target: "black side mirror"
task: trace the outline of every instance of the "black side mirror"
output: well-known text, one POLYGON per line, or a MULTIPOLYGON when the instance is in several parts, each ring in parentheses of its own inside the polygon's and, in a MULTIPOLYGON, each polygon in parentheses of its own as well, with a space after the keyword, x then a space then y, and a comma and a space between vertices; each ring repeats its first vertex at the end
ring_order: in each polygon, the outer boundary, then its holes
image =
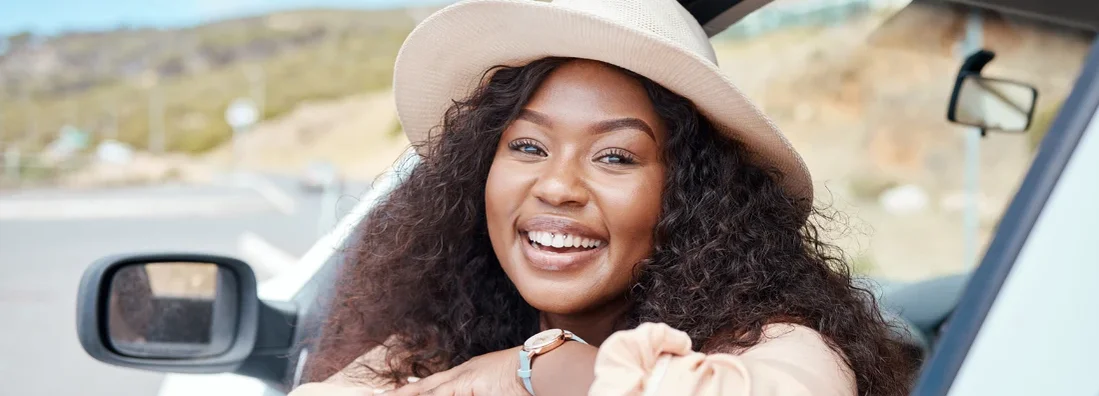
POLYGON ((85 272, 78 294, 78 335, 85 350, 96 359, 115 365, 149 370, 191 373, 215 373, 235 370, 251 353, 255 345, 259 306, 255 275, 247 264, 231 258, 189 254, 111 256, 96 262, 85 272))
POLYGON ((291 354, 297 311, 293 304, 263 302, 258 299, 256 278, 251 268, 244 262, 228 257, 185 253, 181 254, 142 254, 113 256, 96 261, 86 270, 79 287, 77 307, 78 336, 85 351, 97 360, 113 365, 154 371, 197 374, 233 372, 263 380, 279 388, 285 387, 288 358, 291 354))
POLYGON ((1007 132, 1025 132, 1029 127, 1033 117, 1038 91, 1032 86, 1016 81, 983 77, 978 73, 964 73, 959 79, 952 96, 948 113, 948 121, 989 130, 997 130, 1007 132))

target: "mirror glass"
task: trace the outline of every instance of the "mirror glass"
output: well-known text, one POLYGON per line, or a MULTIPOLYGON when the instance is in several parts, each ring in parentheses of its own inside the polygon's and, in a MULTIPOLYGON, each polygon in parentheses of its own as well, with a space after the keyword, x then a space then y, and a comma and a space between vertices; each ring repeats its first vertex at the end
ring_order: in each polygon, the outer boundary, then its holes
POLYGON ((119 352, 127 355, 145 357, 189 357, 212 356, 225 352, 231 342, 236 307, 235 282, 230 271, 211 263, 164 262, 156 263, 133 264, 121 267, 112 277, 109 291, 107 327, 111 343, 119 352))
POLYGON ((960 123, 984 128, 1010 132, 1021 132, 1027 129, 1036 99, 1036 92, 1032 87, 1016 82, 1005 80, 990 79, 972 75, 964 78, 955 103, 954 121, 960 123))

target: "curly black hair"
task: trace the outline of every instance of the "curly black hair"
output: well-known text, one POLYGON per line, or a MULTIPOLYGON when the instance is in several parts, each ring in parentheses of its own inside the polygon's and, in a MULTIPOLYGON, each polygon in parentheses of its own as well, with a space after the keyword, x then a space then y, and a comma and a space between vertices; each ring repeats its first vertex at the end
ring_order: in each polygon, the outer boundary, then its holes
MULTIPOLYGON (((818 220, 829 217, 781 188, 782 173, 755 163, 747 146, 719 134, 688 100, 639 75, 620 69, 642 82, 656 110, 670 128, 663 155, 667 169, 660 218, 654 232, 654 252, 638 266, 637 278, 628 296, 633 304, 625 319, 629 327, 644 322, 662 322, 689 334, 697 349, 709 352, 758 344, 765 324, 793 321, 819 331, 854 371, 860 395, 899 395, 907 393, 915 366, 893 336, 871 293, 855 285, 841 252, 824 240, 818 220)), ((544 58, 520 67, 495 67, 486 72, 486 82, 467 99, 453 103, 427 142, 417 148, 423 159, 388 197, 382 200, 358 228, 313 361, 306 377, 317 381, 335 373, 372 348, 388 344, 387 367, 369 367, 376 374, 398 384, 410 375, 422 377, 457 365, 479 355, 517 346, 539 329, 538 312, 524 300, 502 269, 488 239, 484 201, 485 182, 501 135, 545 78, 570 58, 544 58)))

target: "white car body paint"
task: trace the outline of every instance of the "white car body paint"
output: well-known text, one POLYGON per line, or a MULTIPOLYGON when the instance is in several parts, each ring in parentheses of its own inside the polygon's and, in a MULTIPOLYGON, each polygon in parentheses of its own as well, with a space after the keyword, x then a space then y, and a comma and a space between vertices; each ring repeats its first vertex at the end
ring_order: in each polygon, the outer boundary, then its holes
POLYGON ((1002 396, 1059 395, 1099 395, 1099 281, 1099 255, 1095 227, 1099 222, 1099 116, 1093 115, 1090 123, 1051 193, 979 331, 949 392, 949 396, 992 395, 1002 396))

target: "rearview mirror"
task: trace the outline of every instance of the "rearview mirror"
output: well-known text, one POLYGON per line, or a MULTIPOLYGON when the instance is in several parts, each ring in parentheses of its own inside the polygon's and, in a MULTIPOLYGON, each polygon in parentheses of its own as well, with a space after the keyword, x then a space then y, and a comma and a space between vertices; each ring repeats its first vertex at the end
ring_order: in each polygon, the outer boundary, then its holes
POLYGON ((257 342, 257 333, 261 304, 257 297, 255 275, 247 264, 227 257, 187 254, 111 256, 96 262, 84 273, 78 296, 78 335, 85 350, 97 360, 116 365, 149 370, 188 373, 213 373, 234 371, 252 354, 257 342))
POLYGON ((1029 128, 1033 114, 1037 97, 1037 90, 1031 86, 1016 81, 987 78, 975 73, 962 76, 952 96, 947 118, 953 122, 989 130, 997 130, 1007 132, 1023 132, 1029 128))

